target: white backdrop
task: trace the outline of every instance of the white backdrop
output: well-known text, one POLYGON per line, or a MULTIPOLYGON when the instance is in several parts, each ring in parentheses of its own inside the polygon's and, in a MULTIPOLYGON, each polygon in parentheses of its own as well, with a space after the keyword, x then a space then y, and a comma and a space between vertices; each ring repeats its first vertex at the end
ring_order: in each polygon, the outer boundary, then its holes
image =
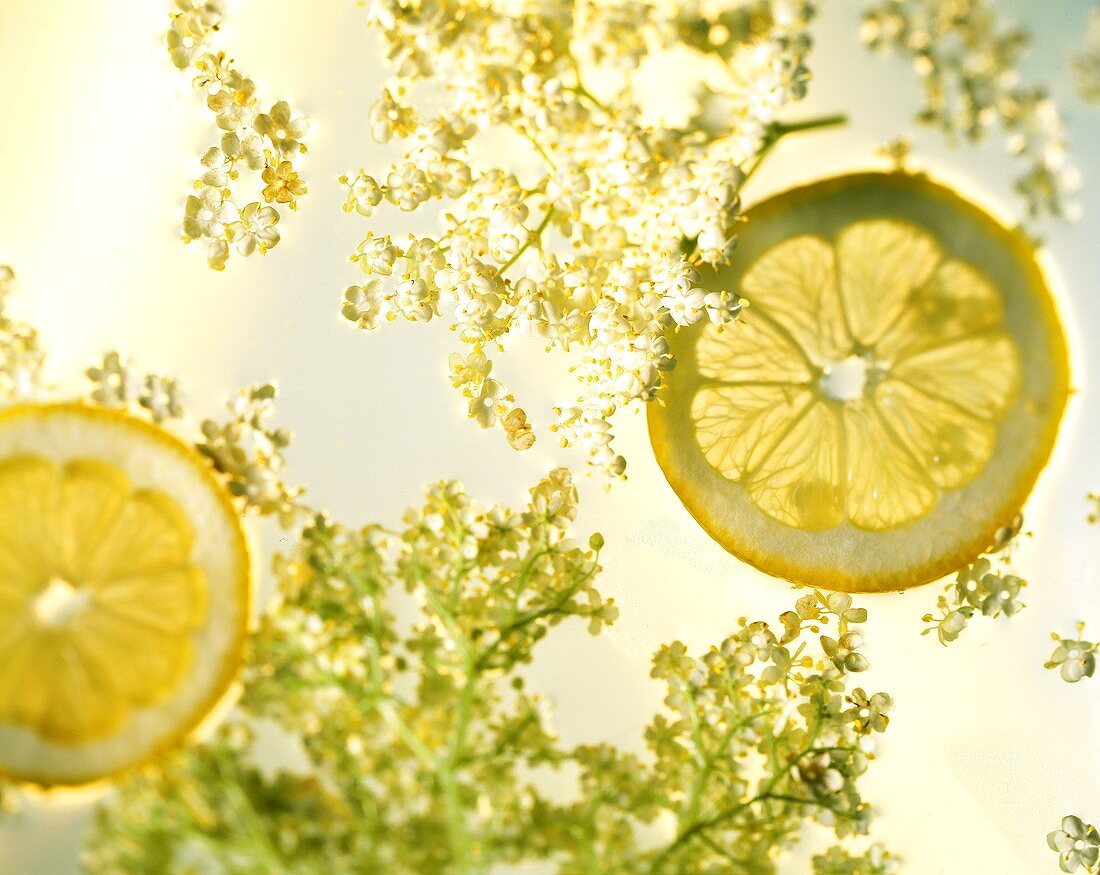
MULTIPOLYGON (((289 96, 315 123, 304 174, 312 189, 298 213, 283 218, 284 241, 265 258, 233 259, 224 275, 207 270, 203 251, 175 239, 181 204, 203 146, 213 139, 209 118, 160 45, 166 2, 0 1, 0 263, 12 263, 20 279, 12 311, 39 326, 51 356, 51 377, 66 391, 80 390, 80 373, 111 345, 184 379, 195 418, 216 411, 228 390, 250 381, 277 378, 283 390, 280 419, 298 433, 290 456, 293 480, 309 484, 313 499, 349 522, 395 521, 428 480, 456 476, 483 499, 521 501, 527 487, 556 463, 580 468, 580 457, 545 438, 523 456, 510 451, 499 433, 476 430, 444 375, 454 339, 444 327, 388 326, 372 336, 358 334, 337 317, 342 289, 358 272, 347 260, 366 225, 341 211, 340 173, 384 167, 391 156, 370 142, 366 117, 381 74, 375 43, 352 0, 231 2, 224 45, 269 96, 289 96)), ((1100 820, 1100 677, 1071 687, 1043 668, 1053 628, 1069 633, 1080 618, 1100 635, 1100 532, 1085 523, 1085 492, 1100 485, 1094 376, 1100 366, 1100 348, 1082 339, 1099 329, 1100 113, 1073 100, 1063 58, 1081 40, 1087 0, 1013 1, 1005 9, 1036 31, 1039 45, 1024 70, 1051 83, 1070 122, 1075 155, 1085 177, 1082 222, 1041 226, 1067 290, 1062 303, 1077 358, 1075 399, 1055 457, 1025 515, 1036 535, 1019 554, 1029 608, 1009 622, 977 622, 949 650, 920 635, 922 613, 933 608, 939 587, 861 599, 870 610, 867 688, 893 692, 898 705, 864 789, 879 814, 874 834, 906 858, 906 873, 1029 875, 1058 869, 1044 836, 1068 812, 1100 820)), ((601 588, 622 606, 620 622, 599 640, 568 626, 548 644, 534 675, 555 703, 557 723, 565 742, 606 739, 634 746, 661 693, 648 676, 648 656, 657 643, 678 636, 698 649, 730 632, 738 616, 773 618, 795 598, 791 588, 743 566, 710 541, 681 507, 651 458, 642 415, 619 421, 631 479, 605 493, 599 481, 581 478, 581 532, 600 529, 608 540, 601 588)), ((825 174, 866 164, 879 144, 908 130, 920 97, 907 62, 870 56, 859 45, 857 0, 834 0, 818 22, 811 97, 791 117, 843 110, 853 118, 846 129, 785 141, 753 181, 749 200, 825 174)), ((0 872, 64 875, 74 869, 87 803, 71 800, 32 805, 24 816, 0 828, 0 872)), ((1015 169, 997 141, 979 150, 948 151, 935 133, 916 135, 914 163, 967 179, 989 205, 1018 214, 1010 188, 1015 169)), ((540 351, 516 349, 501 366, 537 426, 547 423, 551 404, 572 392, 567 375, 546 366, 540 351)), ((654 83, 675 95, 672 76, 654 83)))

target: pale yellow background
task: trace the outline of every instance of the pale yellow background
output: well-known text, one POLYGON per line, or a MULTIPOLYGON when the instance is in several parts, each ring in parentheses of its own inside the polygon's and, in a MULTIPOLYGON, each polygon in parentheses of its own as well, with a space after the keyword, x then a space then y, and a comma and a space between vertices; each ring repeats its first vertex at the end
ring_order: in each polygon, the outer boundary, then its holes
MULTIPOLYGON (((337 176, 362 166, 382 170, 391 155, 370 142, 365 117, 381 75, 375 43, 352 0, 235 0, 225 31, 225 45, 268 95, 288 96, 314 120, 310 157, 303 170, 312 190, 299 213, 285 218, 283 243, 266 258, 234 259, 223 275, 207 270, 202 251, 176 241, 181 204, 202 148, 215 140, 209 116, 163 53, 165 2, 0 1, 0 262, 14 265, 20 280, 13 312, 39 325, 51 354, 51 376, 66 391, 78 389, 80 372, 111 345, 185 379, 195 417, 216 411, 227 391, 244 382, 277 378, 282 386, 281 421, 296 429, 291 475, 310 486, 312 499, 348 521, 395 521, 428 480, 458 476, 485 499, 521 501, 525 488, 554 464, 579 465, 579 457, 545 439, 524 456, 509 451, 499 432, 478 432, 444 377, 453 339, 445 328, 390 327, 368 337, 351 330, 336 315, 342 289, 358 272, 346 259, 367 225, 341 212, 337 176)), ((892 723, 864 787, 879 814, 874 834, 899 852, 913 875, 1031 875, 1058 869, 1043 837, 1070 810, 1100 821, 1100 678, 1069 687, 1041 667, 1051 648, 1048 633, 1086 617, 1100 635, 1100 532, 1085 523, 1087 489, 1100 487, 1094 376, 1100 366, 1100 347, 1082 340, 1100 330, 1100 177, 1100 114, 1072 99, 1063 57, 1080 40, 1088 4, 1082 0, 1015 1, 1007 6, 1038 34, 1039 46, 1024 70, 1052 82, 1073 128, 1074 150, 1085 177, 1083 222, 1041 226, 1068 291, 1064 309, 1079 359, 1076 399, 1053 464, 1027 510, 1035 536, 1020 556, 1030 608, 1009 623, 978 622, 949 650, 920 635, 920 615, 933 607, 939 587, 861 600, 871 609, 866 687, 889 689, 898 700, 892 723)), ((608 539, 601 588, 623 607, 619 624, 600 640, 568 628, 548 644, 535 674, 556 703, 557 722, 565 741, 608 739, 634 746, 661 693, 647 677, 648 655, 660 641, 679 636, 698 649, 728 634, 739 615, 774 617, 794 600, 791 588, 743 566, 712 543, 680 506, 652 460, 641 416, 618 421, 632 477, 606 494, 598 481, 582 479, 581 531, 600 529, 608 539)), ((919 96, 907 63, 868 56, 856 37, 860 3, 835 0, 818 23, 812 95, 791 117, 845 109, 853 116, 849 128, 786 143, 753 183, 753 196, 869 161, 876 145, 907 130, 919 96)), ((0 873, 72 872, 86 806, 37 806, 0 830, 0 873)), ((990 203, 1016 212, 1010 182, 1014 169, 999 144, 951 153, 933 133, 915 140, 918 161, 965 178, 990 203)), ((571 391, 566 375, 549 368, 537 351, 521 349, 504 369, 538 427, 549 421, 549 407, 571 391)))

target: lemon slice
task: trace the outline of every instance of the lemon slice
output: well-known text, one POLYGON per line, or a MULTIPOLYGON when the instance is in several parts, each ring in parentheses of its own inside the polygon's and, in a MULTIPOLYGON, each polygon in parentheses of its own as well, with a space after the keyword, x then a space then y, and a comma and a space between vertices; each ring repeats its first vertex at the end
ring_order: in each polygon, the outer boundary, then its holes
POLYGON ((935 579, 970 561, 991 545, 998 529, 1011 524, 1049 457, 1069 390, 1066 345, 1046 281, 1028 239, 927 177, 898 172, 845 175, 783 193, 749 210, 734 265, 702 280, 704 287, 735 290, 750 301, 742 320, 723 330, 704 323, 676 333, 671 344, 677 363, 659 405, 650 405, 649 430, 656 457, 673 489, 704 528, 730 552, 770 574, 826 588, 859 591, 900 589, 935 579))
POLYGON ((247 543, 236 510, 199 455, 160 428, 118 412, 75 403, 16 406, 0 412, 0 775, 44 785, 85 784, 137 765, 187 738, 226 693, 239 666, 249 615, 251 580, 247 543))

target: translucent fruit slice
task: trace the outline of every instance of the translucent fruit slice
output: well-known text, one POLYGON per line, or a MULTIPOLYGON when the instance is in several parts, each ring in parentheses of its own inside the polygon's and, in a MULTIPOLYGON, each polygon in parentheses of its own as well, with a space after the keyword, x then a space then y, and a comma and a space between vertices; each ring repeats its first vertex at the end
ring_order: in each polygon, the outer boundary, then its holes
POLYGON ((942 576, 978 556, 1017 514, 1051 452, 1068 393, 1068 367, 1064 337, 1037 255, 1027 239, 927 177, 899 173, 854 173, 777 195, 750 210, 733 266, 702 280, 708 287, 738 291, 751 304, 740 322, 723 330, 703 323, 677 333, 670 342, 678 363, 663 394, 664 405, 650 405, 650 435, 657 458, 673 488, 691 513, 727 550, 769 573, 826 588, 866 591, 906 588, 942 576))
POLYGON ((79 404, 21 405, 0 412, 0 775, 46 785, 86 783, 131 767, 184 740, 224 696, 239 666, 250 603, 250 560, 239 516, 200 456, 163 430, 124 414, 79 404))

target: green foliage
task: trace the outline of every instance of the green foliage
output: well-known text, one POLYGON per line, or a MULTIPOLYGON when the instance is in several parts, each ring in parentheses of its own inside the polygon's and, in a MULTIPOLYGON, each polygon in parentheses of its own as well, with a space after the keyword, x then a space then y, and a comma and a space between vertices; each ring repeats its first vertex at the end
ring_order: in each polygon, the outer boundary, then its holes
MULTIPOLYGON (((355 531, 316 515, 291 551, 276 561, 277 589, 252 645, 241 709, 215 738, 131 779, 100 813, 86 846, 85 865, 97 875, 139 872, 313 873, 484 873, 502 865, 547 861, 561 873, 775 872, 779 855, 794 845, 811 819, 841 838, 866 833, 870 812, 856 785, 874 752, 873 736, 887 727, 890 696, 848 688, 848 674, 867 668, 856 626, 867 617, 845 594, 808 594, 782 618, 779 636, 766 623, 741 620, 729 638, 695 657, 678 641, 658 649, 651 675, 666 687, 665 706, 645 728, 643 756, 600 743, 566 748, 548 723, 546 702, 524 682, 523 669, 547 634, 560 622, 578 617, 594 635, 616 618, 617 608, 595 590, 600 535, 583 547, 570 537, 577 496, 568 472, 559 469, 533 488, 523 510, 478 505, 454 482, 432 486, 423 507, 408 511, 398 534, 373 526, 355 531), (265 770, 255 754, 252 729, 258 717, 273 720, 300 743, 311 765, 306 775, 265 770), (538 777, 549 769, 574 790, 548 793, 538 777)), ((838 847, 815 859, 815 873, 883 873, 889 864, 879 848, 853 858, 838 847)))

